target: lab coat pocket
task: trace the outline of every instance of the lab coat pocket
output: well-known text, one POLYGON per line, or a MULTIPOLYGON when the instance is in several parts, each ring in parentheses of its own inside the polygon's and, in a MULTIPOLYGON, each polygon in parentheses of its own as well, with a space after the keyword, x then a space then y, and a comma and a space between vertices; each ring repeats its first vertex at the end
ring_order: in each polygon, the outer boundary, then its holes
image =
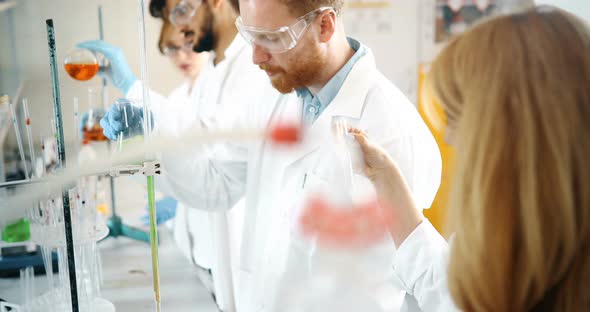
POLYGON ((309 199, 322 194, 322 190, 327 189, 328 185, 327 181, 313 172, 305 172, 304 174, 300 174, 292 177, 289 182, 288 187, 291 193, 290 200, 283 203, 286 205, 280 218, 285 221, 282 226, 299 238, 302 234, 300 230, 299 222, 309 199))
POLYGON ((328 187, 328 184, 326 178, 314 172, 307 172, 304 176, 304 180, 302 186, 303 191, 304 189, 304 194, 307 194, 311 192, 320 192, 328 187))
POLYGON ((329 189, 329 185, 325 177, 320 175, 316 172, 306 172, 303 177, 300 188, 298 191, 297 201, 295 202, 296 208, 297 213, 300 213, 304 206, 306 202, 309 198, 323 194, 329 189))

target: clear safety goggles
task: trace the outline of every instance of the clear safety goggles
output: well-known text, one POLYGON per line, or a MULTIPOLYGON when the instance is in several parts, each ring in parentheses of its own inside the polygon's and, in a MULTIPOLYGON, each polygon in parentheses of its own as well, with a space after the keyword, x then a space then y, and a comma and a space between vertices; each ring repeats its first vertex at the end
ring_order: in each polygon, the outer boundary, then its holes
POLYGON ((181 0, 168 15, 168 19, 173 25, 178 26, 189 24, 192 18, 202 3, 202 0, 181 0))
POLYGON ((192 53, 194 44, 192 41, 186 41, 182 46, 178 46, 168 45, 163 47, 162 49, 162 53, 167 56, 170 57, 176 57, 180 51, 182 51, 186 53, 192 53))
POLYGON ((244 25, 240 16, 237 18, 235 24, 239 32, 242 36, 249 44, 258 46, 271 53, 277 54, 286 52, 294 48, 305 32, 318 15, 328 10, 333 10, 333 7, 322 7, 297 18, 296 22, 288 26, 284 26, 277 29, 271 30, 244 25))

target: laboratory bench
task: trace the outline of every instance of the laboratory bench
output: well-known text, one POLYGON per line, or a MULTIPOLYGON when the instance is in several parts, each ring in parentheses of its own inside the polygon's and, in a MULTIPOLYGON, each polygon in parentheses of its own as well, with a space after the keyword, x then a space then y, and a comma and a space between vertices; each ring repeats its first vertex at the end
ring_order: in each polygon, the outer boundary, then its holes
MULTIPOLYGON (((99 244, 103 268, 103 285, 101 289, 101 297, 113 303, 118 311, 149 312, 154 311, 154 297, 152 283, 150 248, 148 244, 125 238, 109 238, 99 244)), ((160 246, 159 252, 162 305, 162 311, 188 312, 193 311, 213 312, 218 310, 210 294, 199 280, 196 269, 180 252, 175 245, 168 230, 160 229, 160 246)), ((0 298, 15 303, 19 303, 21 294, 18 278, 1 278, 0 283, 0 298)), ((35 287, 36 293, 41 294, 46 288, 47 280, 44 275, 37 275, 35 279, 35 287)))
MULTIPOLYGON (((115 304, 116 311, 131 312, 155 311, 153 286, 152 282, 151 253, 149 244, 123 237, 114 238, 110 237, 98 243, 102 261, 103 275, 103 283, 101 289, 101 297, 115 304)), ((170 228, 165 226, 160 226, 159 233, 159 250, 162 311, 187 312, 216 312, 217 308, 211 295, 199 279, 196 267, 183 255, 174 242, 170 228)), ((141 226, 140 218, 145 212, 145 198, 143 187, 123 178, 116 181, 118 194, 117 199, 118 211, 125 222, 133 226, 141 226)), ((0 278, 0 298, 16 304, 20 303, 21 292, 19 284, 19 278, 0 278)), ((35 275, 35 294, 42 294, 47 289, 47 278, 43 275, 35 275)), ((144 225, 143 229, 148 230, 144 225)))

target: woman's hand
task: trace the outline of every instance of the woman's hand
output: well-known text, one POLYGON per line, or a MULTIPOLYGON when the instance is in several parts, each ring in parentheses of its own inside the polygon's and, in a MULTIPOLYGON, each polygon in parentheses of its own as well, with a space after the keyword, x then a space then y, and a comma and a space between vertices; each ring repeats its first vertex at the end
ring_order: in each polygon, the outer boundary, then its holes
POLYGON ((376 144, 368 139, 367 135, 359 129, 349 127, 348 132, 355 137, 361 148, 365 163, 364 172, 367 177, 374 183, 382 183, 385 178, 386 178, 389 168, 397 168, 397 167, 386 151, 376 144))
POLYGON ((355 138, 359 144, 363 154, 365 165, 364 171, 367 177, 371 180, 375 187, 382 207, 391 211, 383 215, 389 217, 388 223, 391 234, 395 242, 398 247, 424 219, 422 212, 416 206, 413 199, 412 194, 398 167, 385 150, 369 139, 365 133, 358 129, 350 127, 349 131, 355 138))

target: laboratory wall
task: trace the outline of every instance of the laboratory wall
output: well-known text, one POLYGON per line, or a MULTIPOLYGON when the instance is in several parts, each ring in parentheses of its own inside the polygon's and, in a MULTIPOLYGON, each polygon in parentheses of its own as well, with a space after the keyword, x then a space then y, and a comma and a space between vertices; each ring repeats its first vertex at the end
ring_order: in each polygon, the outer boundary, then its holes
MULTIPOLYGON (((138 0, 15 0, 16 6, 0 14, 0 92, 13 96, 20 83, 22 88, 21 98, 28 98, 31 109, 34 137, 38 144, 41 135, 51 135, 50 120, 53 116, 53 106, 51 96, 50 72, 45 20, 49 18, 54 19, 57 44, 57 56, 66 142, 72 142, 74 137, 73 110, 73 97, 79 97, 81 113, 87 109, 87 88, 100 88, 101 80, 97 77, 85 82, 75 81, 66 74, 62 63, 67 53, 73 49, 79 41, 99 39, 98 14, 98 4, 103 5, 104 36, 106 41, 122 48, 133 70, 139 79, 140 74, 139 61, 139 51, 138 0)), ((147 48, 149 64, 149 76, 153 78, 150 84, 153 90, 166 94, 181 82, 181 77, 166 59, 157 49, 160 25, 160 21, 146 14, 147 48)), ((107 92, 111 101, 122 95, 114 88, 110 87, 107 92)), ((11 130, 7 137, 8 147, 14 146, 15 137, 11 130)))
MULTIPOLYGON (((13 96, 22 83, 22 97, 29 98, 34 126, 34 138, 37 142, 41 135, 49 135, 52 112, 51 90, 46 37, 45 19, 54 18, 56 27, 58 61, 62 62, 66 54, 80 41, 98 38, 98 4, 103 6, 105 40, 122 48, 134 72, 139 76, 138 0, 0 0, 0 93, 6 93, 13 96), (6 3, 16 4, 12 8, 4 9, 6 3)), ((347 33, 370 47, 375 55, 379 69, 391 80, 417 105, 418 75, 420 65, 432 60, 442 45, 432 41, 435 24, 435 14, 436 0, 346 0, 343 16, 347 33)), ((181 76, 159 52, 156 47, 159 33, 160 21, 146 14, 146 21, 150 87, 157 92, 166 94, 181 82, 181 76)), ((60 63, 59 72, 65 128, 66 141, 71 142, 74 136, 73 113, 73 97, 80 98, 80 112, 87 109, 87 88, 100 88, 100 79, 95 78, 87 82, 73 81, 65 72, 60 63)), ((554 4, 590 20, 590 0, 536 0, 540 4, 554 4)), ((122 95, 112 86, 108 91, 111 101, 122 95)), ((7 140, 9 146, 14 146, 14 133, 8 133, 7 140)), ((507 2, 512 0, 497 0, 507 2)))
POLYGON ((435 4, 430 0, 378 0, 374 1, 358 0, 345 1, 346 6, 343 13, 345 28, 348 35, 359 40, 370 48, 374 54, 380 71, 391 80, 415 103, 417 86, 417 68, 420 58, 420 45, 421 27, 420 22, 422 13, 420 9, 424 2, 435 4))
POLYGON ((590 24, 590 1, 586 0, 535 0, 535 4, 544 4, 553 5, 576 15, 584 19, 590 24))
POLYGON ((14 95, 6 90, 11 90, 16 91, 18 84, 18 74, 17 65, 15 61, 16 57, 16 53, 14 46, 15 38, 13 28, 14 22, 14 18, 12 14, 9 14, 9 10, 16 4, 14 3, 4 4, 0 3, 0 92, 5 92, 11 95, 14 95))
MULTIPOLYGON (((70 142, 74 139, 73 110, 73 97, 79 97, 81 113, 87 109, 87 88, 100 88, 101 82, 98 77, 86 82, 73 81, 65 72, 61 63, 67 53, 73 49, 77 42, 99 38, 97 5, 103 6, 105 40, 123 49, 134 72, 139 76, 138 0, 112 0, 15 0, 15 5, 10 14, 4 12, 0 17, 0 68, 2 72, 0 79, 0 92, 13 96, 22 83, 21 98, 25 97, 29 99, 34 127, 34 138, 37 144, 40 137, 51 135, 50 120, 53 116, 52 109, 50 76, 47 50, 45 19, 52 17, 55 21, 60 83, 66 142, 70 142)), ((374 51, 380 70, 415 102, 416 98, 417 79, 416 70, 419 63, 419 30, 420 6, 424 1, 418 0, 354 1, 350 0, 344 12, 345 27, 349 35, 359 39, 374 51)), ((150 84, 153 90, 165 94, 181 82, 181 77, 156 47, 159 33, 160 21, 146 14, 146 21, 150 84)), ((122 95, 112 87, 108 90, 111 101, 122 95)), ((8 147, 15 147, 14 133, 9 133, 7 139, 8 147)))
MULTIPOLYGON (((348 35, 358 39, 370 47, 375 55, 379 69, 403 91, 413 102, 417 104, 418 88, 418 80, 420 64, 429 63, 444 46, 444 42, 435 42, 436 6, 447 1, 427 0, 346 0, 343 16, 346 30, 348 35)), ((528 7, 534 4, 548 4, 553 5, 577 15, 590 22, 590 0, 521 0, 496 0, 491 2, 498 6, 500 12, 510 12, 528 7)), ((469 0, 465 0, 466 6, 474 3, 469 0)))

